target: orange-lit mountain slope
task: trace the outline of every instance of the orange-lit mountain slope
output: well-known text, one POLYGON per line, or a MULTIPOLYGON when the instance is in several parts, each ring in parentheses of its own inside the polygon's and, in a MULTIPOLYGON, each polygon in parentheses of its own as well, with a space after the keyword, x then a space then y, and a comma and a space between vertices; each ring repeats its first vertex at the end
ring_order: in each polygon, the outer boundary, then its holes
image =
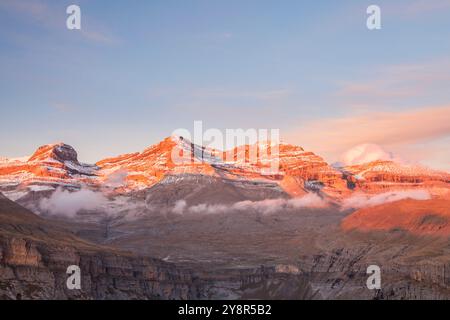
POLYGON ((450 200, 440 199, 421 200, 406 199, 395 202, 387 203, 372 207, 360 209, 345 218, 342 223, 342 228, 347 231, 354 230, 365 232, 376 231, 404 230, 416 235, 433 235, 446 237, 450 236, 450 200))
POLYGON ((278 145, 278 161, 273 159, 273 147, 268 143, 257 143, 257 159, 250 160, 251 151, 255 145, 244 145, 225 152, 196 145, 181 137, 172 136, 140 152, 122 155, 102 160, 93 165, 81 164, 77 158, 77 152, 70 146, 62 143, 42 146, 30 157, 19 159, 0 158, 0 190, 11 199, 17 200, 31 193, 42 193, 46 195, 61 187, 65 189, 76 190, 85 187, 115 194, 124 194, 147 189, 162 181, 167 177, 176 176, 178 180, 187 175, 207 176, 230 181, 243 181, 266 184, 276 184, 279 188, 292 197, 301 196, 309 192, 314 192, 338 202, 356 192, 375 194, 393 190, 426 189, 434 196, 448 197, 450 188, 450 174, 421 167, 404 165, 388 161, 377 161, 362 165, 343 168, 333 168, 321 157, 298 146, 283 144, 278 145), (268 175, 264 172, 275 160, 279 170, 268 175))

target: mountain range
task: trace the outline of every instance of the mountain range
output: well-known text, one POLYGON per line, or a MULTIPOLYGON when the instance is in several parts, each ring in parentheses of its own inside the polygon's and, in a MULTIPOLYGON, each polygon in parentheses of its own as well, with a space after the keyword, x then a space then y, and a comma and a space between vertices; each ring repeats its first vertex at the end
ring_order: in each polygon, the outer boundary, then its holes
MULTIPOLYGON (((41 146, 30 156, 16 159, 0 158, 0 192, 3 209, 1 215, 2 263, 15 272, 24 266, 35 272, 44 268, 53 275, 45 279, 62 279, 62 267, 52 268, 52 261, 66 260, 57 257, 69 251, 83 261, 106 265, 111 256, 118 257, 112 265, 101 272, 87 268, 91 284, 99 277, 106 277, 112 283, 84 291, 80 298, 259 298, 384 298, 388 299, 419 298, 450 298, 450 248, 447 243, 450 236, 450 174, 421 166, 382 160, 348 166, 330 165, 321 157, 298 146, 279 144, 279 171, 270 175, 263 174, 270 161, 262 156, 256 163, 248 162, 253 145, 246 145, 224 151, 198 146, 181 137, 172 136, 142 151, 101 160, 94 164, 81 163, 74 148, 64 143, 41 146), (382 290, 372 291, 365 288, 365 267, 373 263, 383 265, 385 284, 382 290), (184 277, 182 291, 167 291, 156 289, 155 283, 177 288, 172 282, 164 282, 164 272, 184 277), (142 264, 163 270, 160 278, 141 278, 142 264), (114 284, 121 281, 136 283, 134 292, 114 284), (148 291, 140 284, 152 280, 154 291, 148 291), (174 161, 173 154, 184 154, 186 161, 174 161), (109 267, 122 274, 119 278, 108 272, 109 267), (137 265, 138 257, 152 257, 137 265), (122 277, 124 266, 132 275, 122 277), (249 277, 254 277, 255 283, 248 282, 249 277)), ((33 275, 27 280, 12 276, 0 280, 9 289, 3 289, 3 295, 13 298, 19 293, 28 298, 70 297, 69 293, 59 287, 55 289, 56 295, 36 289, 34 295, 23 291, 38 280, 33 275)), ((270 143, 260 143, 257 147, 270 148, 270 143)))
POLYGON ((379 161, 338 168, 331 166, 321 157, 300 147, 286 144, 279 144, 279 173, 272 176, 265 176, 261 173, 263 160, 258 158, 258 164, 235 160, 239 152, 243 152, 247 160, 251 146, 247 145, 223 152, 223 157, 217 156, 220 151, 204 148, 193 144, 181 137, 170 137, 142 151, 101 160, 95 164, 89 165, 80 163, 77 158, 77 152, 70 146, 64 143, 52 144, 39 147, 31 156, 13 159, 0 158, 0 168, 1 188, 6 191, 25 191, 27 187, 32 191, 41 186, 79 187, 85 185, 96 187, 114 185, 113 180, 123 176, 119 192, 124 193, 148 188, 160 182, 167 176, 188 174, 209 176, 232 180, 264 181, 276 183, 286 192, 292 196, 303 194, 310 188, 319 188, 322 193, 338 198, 359 191, 376 193, 380 191, 422 187, 431 190, 433 194, 445 193, 450 179, 450 173, 430 169, 422 166, 401 164, 390 161, 379 161), (172 152, 176 148, 192 156, 193 160, 177 164, 172 159, 172 152), (232 161, 222 160, 228 153, 232 153, 232 161))

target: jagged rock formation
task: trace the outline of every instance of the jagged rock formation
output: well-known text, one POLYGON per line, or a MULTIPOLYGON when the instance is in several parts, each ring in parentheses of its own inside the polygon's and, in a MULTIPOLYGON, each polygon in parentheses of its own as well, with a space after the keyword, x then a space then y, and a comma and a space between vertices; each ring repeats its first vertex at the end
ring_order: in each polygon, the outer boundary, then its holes
POLYGON ((85 184, 91 184, 96 175, 97 170, 96 166, 78 163, 77 154, 72 147, 62 143, 39 147, 31 157, 13 161, 7 160, 0 162, 0 189, 12 199, 15 200, 33 193, 42 193, 42 195, 47 195, 54 191, 59 187, 63 187, 72 190, 76 189, 85 184))
POLYGON ((66 161, 69 161, 75 164, 79 164, 77 152, 70 146, 63 143, 59 143, 52 145, 46 145, 39 147, 36 152, 27 160, 31 162, 36 161, 43 161, 41 162, 50 161, 55 161, 63 163, 66 161))
POLYGON ((177 268, 173 265, 156 259, 136 257, 122 251, 89 243, 77 237, 59 225, 42 219, 0 195, 0 299, 196 299, 200 294, 192 272, 177 268), (69 265, 78 265, 81 269, 81 277, 82 290, 68 290, 66 284, 67 277, 66 271, 69 265))

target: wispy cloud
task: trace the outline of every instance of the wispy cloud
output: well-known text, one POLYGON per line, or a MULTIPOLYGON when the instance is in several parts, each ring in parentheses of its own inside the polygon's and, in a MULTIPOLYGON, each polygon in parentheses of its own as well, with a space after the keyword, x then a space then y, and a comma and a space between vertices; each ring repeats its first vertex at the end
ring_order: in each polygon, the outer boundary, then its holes
POLYGON ((222 44, 234 38, 234 34, 232 32, 224 31, 222 32, 204 32, 193 35, 193 39, 199 41, 200 41, 205 44, 222 44))
MULTIPOLYGON (((337 160, 340 154, 354 146, 365 143, 373 143, 378 144, 390 150, 402 149, 406 145, 412 146, 450 137, 450 106, 441 106, 439 107, 430 107, 412 110, 389 112, 367 112, 363 114, 324 119, 313 121, 302 126, 298 130, 294 130, 285 136, 288 141, 305 146, 333 160, 337 160)), ((421 153, 418 145, 415 151, 421 153)), ((427 155, 421 154, 424 160, 427 155)), ((436 145, 438 149, 444 146, 436 145)))
POLYGON ((96 43, 111 45, 116 44, 120 41, 117 38, 106 32, 102 32, 88 29, 82 29, 81 32, 82 36, 86 39, 96 43))
POLYGON ((233 34, 229 32, 225 32, 221 34, 221 37, 227 39, 231 39, 233 36, 233 34))
POLYGON ((225 87, 206 87, 186 89, 182 90, 174 88, 151 88, 148 95, 150 98, 159 97, 174 97, 183 101, 218 99, 250 99, 264 101, 282 99, 290 97, 293 93, 292 89, 286 88, 255 89, 251 88, 232 88, 223 86, 225 87))
POLYGON ((58 103, 52 103, 51 102, 50 107, 57 111, 62 112, 68 112, 74 110, 74 108, 70 105, 66 103, 56 102, 58 103))
POLYGON ((21 16, 26 18, 30 18, 39 23, 48 26, 54 25, 58 21, 64 21, 63 18, 57 19, 58 15, 55 15, 55 10, 48 6, 48 4, 38 0, 25 0, 21 1, 11 0, 2 0, 0 3, 0 8, 2 9, 21 16))
POLYGON ((189 111, 191 115, 201 116, 203 119, 208 116, 212 115, 216 118, 219 111, 224 118, 232 117, 236 120, 236 112, 240 112, 241 118, 246 118, 246 112, 254 112, 254 110, 262 112, 271 108, 275 108, 291 100, 294 96, 296 92, 289 88, 279 87, 263 89, 259 88, 235 88, 227 86, 221 87, 174 88, 159 88, 155 87, 148 90, 147 96, 149 100, 158 99, 165 101, 172 108, 183 113, 189 111), (213 113, 208 111, 213 109, 213 113), (233 112, 229 111, 233 108, 233 112))
POLYGON ((336 93, 336 97, 349 104, 361 105, 366 104, 378 105, 382 104, 386 106, 394 102, 401 102, 408 98, 427 97, 431 97, 441 95, 449 91, 445 89, 450 87, 450 61, 444 59, 431 62, 415 64, 407 64, 388 66, 377 69, 371 69, 365 72, 360 76, 350 81, 343 81, 337 84, 339 88, 336 93))
MULTIPOLYGON (((67 16, 64 5, 50 2, 46 2, 39 0, 0 0, 0 9, 7 11, 21 19, 26 19, 47 29, 58 30, 66 32, 66 20, 67 16)), ((92 42, 104 44, 113 44, 119 41, 102 27, 88 18, 90 17, 82 12, 82 28, 79 32, 82 37, 87 40, 92 42)))
POLYGON ((433 13, 445 13, 446 11, 450 11, 450 0, 412 0, 414 1, 408 0, 410 1, 391 2, 387 5, 387 9, 391 12, 406 18, 413 18, 422 17, 425 15, 433 13))
POLYGON ((292 93, 289 89, 279 88, 281 89, 261 90, 239 90, 225 89, 219 88, 221 89, 199 89, 191 92, 191 97, 199 99, 228 99, 245 98, 259 100, 263 101, 281 99, 289 97, 292 93))

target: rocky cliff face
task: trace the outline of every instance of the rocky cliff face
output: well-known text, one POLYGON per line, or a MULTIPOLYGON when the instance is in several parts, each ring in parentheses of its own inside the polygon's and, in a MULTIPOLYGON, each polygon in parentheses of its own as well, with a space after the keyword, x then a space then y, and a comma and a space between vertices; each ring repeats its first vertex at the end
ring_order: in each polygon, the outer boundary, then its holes
MULTIPOLYGON (((164 224, 154 220, 154 226, 144 226, 145 232, 159 231, 154 235, 160 242, 148 247, 163 256, 179 253, 180 257, 175 264, 130 253, 116 247, 94 244, 79 238, 67 229, 67 223, 42 219, 0 195, 0 299, 448 299, 450 295, 450 272, 448 242, 440 238, 418 238, 395 232, 369 235, 352 232, 341 233, 332 225, 339 220, 339 216, 328 216, 318 211, 291 216, 255 217, 251 214, 234 221, 225 215, 218 220, 213 216, 193 219, 184 222, 177 218, 164 224), (368 290, 366 286, 366 267, 373 263, 382 268, 382 290, 368 290), (69 276, 66 272, 69 265, 78 265, 81 270, 81 290, 69 290, 65 284, 69 276), (192 229, 178 228, 181 222, 192 229), (192 259, 183 265, 186 255, 192 259), (250 229, 248 235, 242 232, 250 229)), ((119 236, 116 242, 124 245, 124 239, 119 236)), ((139 237, 139 232, 134 234, 133 244, 139 237)), ((70 225, 75 230, 85 226, 70 225)), ((147 244, 151 238, 143 237, 147 244)))
POLYGON ((57 246, 18 237, 13 238, 0 236, 0 299, 115 299, 174 299, 178 300, 215 299, 308 299, 321 297, 311 290, 308 280, 299 275, 297 270, 291 271, 292 267, 267 267, 240 269, 216 270, 212 272, 201 271, 196 272, 154 259, 138 257, 99 249, 93 251, 80 249, 75 246, 57 246), (67 277, 66 270, 69 265, 78 265, 81 270, 81 290, 69 290, 66 285, 67 277))
POLYGON ((238 299, 242 298, 307 299, 316 297, 311 290, 307 280, 298 275, 298 270, 288 266, 227 269, 219 269, 212 271, 202 268, 194 272, 191 268, 184 268, 156 259, 141 257, 119 250, 90 243, 79 238, 57 223, 45 220, 0 195, 0 299, 238 299), (68 277, 67 268, 72 265, 80 266, 81 273, 81 290, 69 290, 66 284, 68 277))
POLYGON ((200 294, 195 278, 189 270, 180 269, 171 264, 156 259, 136 257, 128 253, 90 243, 80 239, 59 225, 40 218, 3 197, 0 200, 0 299, 197 299, 200 294), (78 265, 81 270, 81 290, 69 290, 65 284, 69 275, 65 273, 70 265, 78 265))
POLYGON ((199 297, 198 285, 190 272, 160 261, 148 258, 138 258, 110 252, 95 251, 91 252, 68 246, 54 246, 21 238, 8 238, 0 237, 1 262, 0 271, 0 299, 154 299, 195 299, 199 297), (70 265, 78 265, 81 270, 81 290, 69 290, 65 284, 69 275, 65 272, 70 265))
POLYGON ((215 270, 215 272, 193 272, 155 259, 135 257, 104 252, 82 252, 72 247, 54 247, 18 238, 3 239, 3 236, 0 240, 1 255, 0 278, 0 299, 95 299, 100 300, 119 299, 174 299, 178 300, 215 299, 324 299, 323 293, 312 289, 309 277, 290 266, 265 267, 235 270, 215 270), (78 265, 81 270, 81 290, 69 290, 66 285, 67 277, 66 270, 69 265, 78 265))
POLYGON ((321 299, 370 299, 393 300, 418 300, 422 299, 447 300, 450 296, 450 262, 435 260, 417 262, 398 261, 396 256, 392 256, 387 250, 373 245, 357 246, 353 248, 337 248, 327 252, 311 256, 303 256, 298 266, 302 273, 308 280, 311 287, 321 299), (379 265, 381 270, 381 289, 369 290, 366 286, 368 275, 366 271, 369 265, 379 265), (386 253, 390 258, 381 256, 386 253), (383 253, 380 255, 380 248, 383 253))

